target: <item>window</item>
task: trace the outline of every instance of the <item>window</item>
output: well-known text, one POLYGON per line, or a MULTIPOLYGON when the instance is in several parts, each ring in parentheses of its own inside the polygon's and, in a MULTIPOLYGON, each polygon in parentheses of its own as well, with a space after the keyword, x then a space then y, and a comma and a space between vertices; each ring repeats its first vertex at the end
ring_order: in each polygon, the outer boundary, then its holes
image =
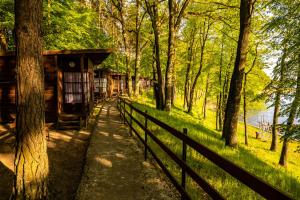
POLYGON ((100 92, 105 93, 107 92, 107 79, 105 78, 100 78, 100 92))
MULTIPOLYGON (((82 88, 81 73, 79 72, 64 72, 64 85, 65 99, 65 103, 82 103, 82 88)), ((88 73, 86 72, 84 73, 83 74, 83 83, 85 98, 85 103, 87 103, 90 98, 89 99, 90 93, 90 87, 88 73)))

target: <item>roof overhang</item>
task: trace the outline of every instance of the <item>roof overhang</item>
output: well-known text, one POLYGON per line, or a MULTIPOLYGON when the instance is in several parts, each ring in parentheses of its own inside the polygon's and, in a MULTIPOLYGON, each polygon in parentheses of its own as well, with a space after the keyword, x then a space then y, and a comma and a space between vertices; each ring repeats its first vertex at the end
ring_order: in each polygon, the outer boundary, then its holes
MULTIPOLYGON (((58 55, 84 55, 88 57, 93 63, 95 65, 101 64, 113 51, 113 49, 83 49, 79 50, 47 50, 43 51, 43 56, 58 55)), ((15 56, 15 51, 9 51, 4 54, 5 53, 0 53, 0 57, 13 56, 15 56)))

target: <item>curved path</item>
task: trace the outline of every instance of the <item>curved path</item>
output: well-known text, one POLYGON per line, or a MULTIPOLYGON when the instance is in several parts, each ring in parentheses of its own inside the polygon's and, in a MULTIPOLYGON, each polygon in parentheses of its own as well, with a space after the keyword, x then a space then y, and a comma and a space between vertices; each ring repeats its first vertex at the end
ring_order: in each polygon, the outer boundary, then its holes
POLYGON ((151 164, 143 160, 143 152, 134 138, 129 136, 127 127, 122 122, 114 102, 105 103, 102 110, 95 130, 91 137, 90 145, 87 154, 87 158, 83 176, 77 194, 77 199, 82 200, 123 200, 178 199, 178 194, 164 179, 162 174, 151 164))

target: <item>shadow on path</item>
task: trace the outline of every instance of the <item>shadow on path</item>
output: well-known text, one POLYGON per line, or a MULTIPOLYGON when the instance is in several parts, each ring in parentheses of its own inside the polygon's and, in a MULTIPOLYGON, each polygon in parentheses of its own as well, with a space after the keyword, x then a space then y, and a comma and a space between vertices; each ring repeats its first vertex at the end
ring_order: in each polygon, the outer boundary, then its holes
POLYGON ((96 129, 92 136, 87 155, 87 160, 82 181, 78 190, 77 199, 84 200, 102 199, 103 200, 119 200, 160 199, 177 199, 176 194, 162 178, 157 169, 143 159, 143 152, 138 146, 136 140, 132 137, 130 137, 126 127, 122 122, 118 112, 114 103, 109 103, 105 105, 99 118, 98 124, 96 129))

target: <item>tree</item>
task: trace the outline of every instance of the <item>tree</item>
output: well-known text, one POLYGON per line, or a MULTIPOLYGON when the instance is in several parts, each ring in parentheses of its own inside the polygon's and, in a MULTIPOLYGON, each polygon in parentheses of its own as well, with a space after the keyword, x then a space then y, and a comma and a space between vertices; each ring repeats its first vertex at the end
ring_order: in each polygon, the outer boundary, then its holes
POLYGON ((142 20, 141 21, 139 14, 140 16, 140 0, 136 0, 136 15, 135 40, 135 73, 134 71, 135 77, 134 92, 135 96, 138 96, 139 92, 139 88, 140 82, 139 83, 140 73, 139 71, 141 58, 140 39, 140 32, 142 20))
POLYGON ((190 100, 189 98, 191 81, 191 70, 193 63, 193 57, 195 41, 196 33, 196 28, 194 27, 193 26, 191 32, 190 30, 190 35, 188 45, 189 43, 187 53, 188 53, 187 60, 188 58, 187 65, 186 74, 185 78, 184 89, 184 104, 183 106, 185 110, 189 104, 190 100))
POLYGON ((182 5, 173 0, 168 0, 169 22, 168 43, 168 55, 166 68, 165 81, 166 81, 165 86, 165 108, 166 112, 171 110, 172 103, 172 91, 174 86, 173 79, 174 67, 175 67, 174 63, 175 57, 176 41, 175 39, 183 16, 187 7, 190 2, 190 0, 184 0, 182 4, 182 5))
POLYGON ((146 10, 147 8, 147 13, 149 14, 152 26, 154 37, 154 45, 155 59, 157 78, 157 82, 154 83, 154 85, 156 104, 157 109, 162 110, 164 110, 165 106, 163 87, 163 83, 162 70, 160 57, 160 44, 159 37, 158 22, 159 18, 158 13, 158 2, 156 1, 151 2, 147 0, 145 0, 146 10))
POLYGON ((212 23, 209 18, 206 18, 203 23, 203 26, 201 26, 200 31, 200 58, 199 67, 190 90, 190 95, 188 107, 188 113, 192 113, 192 110, 194 102, 194 95, 197 83, 198 80, 202 72, 203 67, 204 63, 204 57, 206 45, 210 28, 212 23))
POLYGON ((246 73, 245 71, 244 77, 243 94, 244 99, 243 100, 244 105, 243 108, 244 114, 243 112, 244 118, 244 129, 245 141, 245 145, 248 145, 248 140, 247 123, 247 95, 246 91, 247 83, 247 77, 251 72, 255 66, 258 54, 258 44, 257 42, 256 46, 254 59, 250 68, 246 73))
POLYGON ((280 115, 280 103, 281 105, 280 99, 282 95, 282 87, 281 87, 283 83, 285 75, 284 70, 285 72, 285 64, 286 50, 284 50, 282 55, 280 64, 276 66, 280 68, 279 76, 277 79, 276 75, 273 79, 273 85, 275 81, 277 82, 275 90, 274 109, 273 119, 272 128, 272 138, 270 150, 272 151, 276 151, 277 149, 277 141, 278 139, 277 134, 278 119, 280 115), (275 80, 278 79, 280 80, 275 80))
POLYGON ((44 83, 44 75, 42 61, 42 45, 41 34, 42 12, 42 1, 20 0, 15 0, 15 17, 16 21, 15 25, 16 37, 16 56, 17 78, 17 106, 16 137, 15 172, 13 190, 11 199, 47 199, 48 188, 47 190, 49 168, 48 167, 48 162, 46 136, 44 130, 45 119, 44 83), (29 10, 32 12, 24 12, 29 10))
POLYGON ((234 70, 232 75, 227 103, 225 113, 225 118, 223 128, 223 133, 225 137, 225 144, 229 146, 233 147, 237 146, 237 133, 238 116, 240 105, 241 94, 245 63, 247 54, 248 43, 250 31, 251 18, 253 11, 255 0, 241 0, 240 7, 240 30, 235 62, 234 66, 234 70))
MULTIPOLYGON (((286 129, 285 131, 288 136, 289 133, 293 127, 294 121, 299 111, 300 101, 300 55, 296 55, 298 56, 298 65, 296 68, 297 72, 296 89, 294 96, 294 98, 289 109, 289 116, 287 120, 286 129)), ((289 139, 288 137, 284 137, 282 149, 279 162, 280 165, 285 166, 287 165, 287 159, 288 145, 289 139)))
MULTIPOLYGON (((277 147, 277 127, 278 119, 279 115, 283 113, 291 117, 293 110, 286 109, 287 106, 283 104, 279 99, 284 98, 290 99, 290 92, 286 89, 291 88, 291 85, 297 85, 296 79, 293 80, 289 78, 293 73, 297 74, 296 70, 300 63, 299 58, 299 52, 300 48, 299 43, 300 39, 298 34, 300 30, 299 27, 299 1, 285 0, 273 0, 268 3, 268 9, 273 13, 269 21, 266 25, 266 31, 271 35, 273 48, 283 53, 282 54, 279 62, 273 71, 274 75, 272 82, 266 89, 275 88, 272 96, 276 96, 273 100, 274 109, 274 113, 272 131, 272 141, 270 150, 276 151, 277 147), (288 75, 286 74, 288 71, 288 75)), ((281 165, 286 165, 285 161, 287 152, 287 139, 284 139, 284 142, 280 162, 281 165)), ((287 125, 289 130, 292 125, 287 125)), ((288 130, 285 132, 289 132, 288 130)))

